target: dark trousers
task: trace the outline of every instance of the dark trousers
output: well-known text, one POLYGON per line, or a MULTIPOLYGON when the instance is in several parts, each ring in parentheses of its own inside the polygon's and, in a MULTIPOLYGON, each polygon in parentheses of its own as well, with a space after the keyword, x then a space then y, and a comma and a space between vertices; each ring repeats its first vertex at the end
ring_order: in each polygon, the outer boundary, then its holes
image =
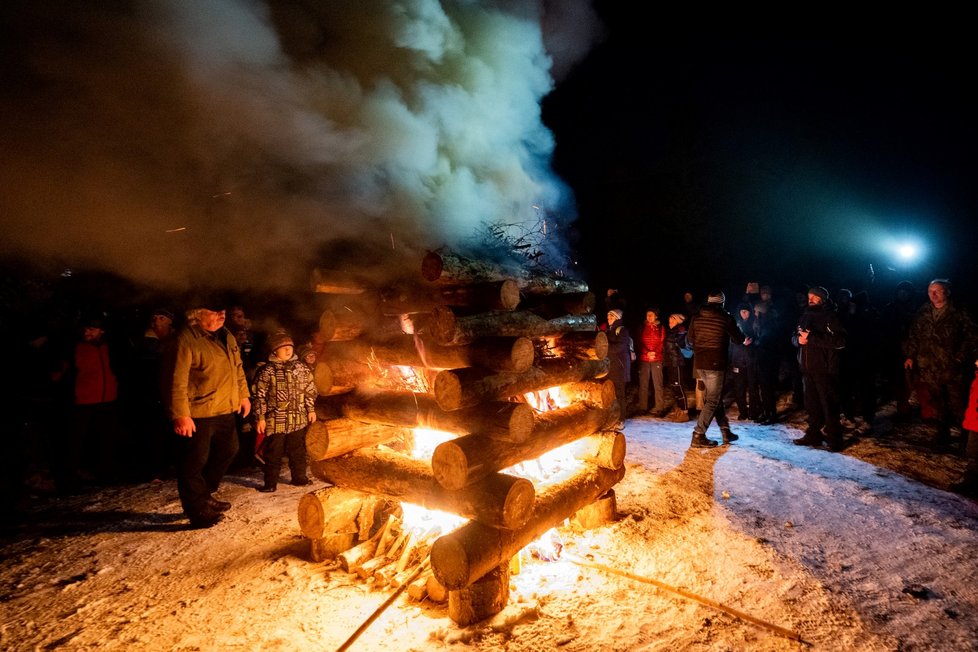
POLYGON ((266 462, 264 466, 264 480, 266 485, 276 485, 281 471, 283 455, 288 457, 289 461, 290 476, 293 483, 305 481, 307 477, 306 472, 307 465, 306 442, 306 427, 300 430, 289 433, 269 435, 265 443, 264 456, 266 462))
POLYGON ((740 417, 754 419, 760 415, 761 410, 758 380, 755 366, 752 365, 740 368, 731 374, 734 395, 740 417))
POLYGON ((239 449, 234 414, 227 414, 213 417, 194 419, 196 430, 191 438, 176 435, 179 461, 177 480, 179 496, 184 510, 187 514, 200 513, 211 494, 217 490, 230 464, 239 449))
POLYGON ((823 373, 807 373, 803 375, 804 385, 805 408, 808 414, 808 426, 806 434, 821 440, 823 427, 825 432, 825 437, 831 445, 840 445, 842 441, 842 428, 840 420, 840 404, 838 390, 838 381, 835 374, 823 373))
POLYGON ((66 465, 77 480, 78 473, 92 472, 100 482, 113 482, 122 478, 126 461, 123 454, 124 440, 117 404, 113 402, 75 405, 73 415, 75 431, 65 452, 66 465))

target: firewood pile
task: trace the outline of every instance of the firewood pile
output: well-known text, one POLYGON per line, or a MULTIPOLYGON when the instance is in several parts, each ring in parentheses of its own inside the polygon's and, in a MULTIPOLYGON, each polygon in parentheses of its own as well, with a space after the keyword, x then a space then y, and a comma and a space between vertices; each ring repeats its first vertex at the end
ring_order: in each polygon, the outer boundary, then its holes
POLYGON ((381 587, 406 590, 411 598, 447 601, 450 618, 463 626, 498 613, 507 603, 512 559, 527 545, 576 514, 580 523, 615 515, 613 486, 624 477, 625 436, 610 429, 618 414, 613 385, 608 379, 607 338, 597 327, 594 297, 582 281, 512 273, 450 254, 430 253, 422 261, 420 277, 375 286, 336 272, 317 270, 312 283, 326 305, 319 320, 318 359, 314 375, 320 398, 320 419, 309 427, 307 445, 313 475, 333 485, 304 495, 299 505, 299 522, 316 561, 331 559, 341 568, 381 587), (574 449, 575 466, 557 480, 526 479, 512 470, 564 445, 574 449), (451 531, 407 526, 402 502, 457 515, 468 521, 451 531), (415 429, 440 430, 443 440, 421 456, 412 452, 421 437, 415 429))

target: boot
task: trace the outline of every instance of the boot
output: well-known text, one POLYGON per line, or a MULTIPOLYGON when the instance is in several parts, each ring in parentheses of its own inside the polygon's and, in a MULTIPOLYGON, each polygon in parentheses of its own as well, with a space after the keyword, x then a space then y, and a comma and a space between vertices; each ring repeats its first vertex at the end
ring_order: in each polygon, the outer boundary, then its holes
POLYGON ((263 493, 268 493, 277 491, 277 485, 274 483, 269 483, 267 482, 261 487, 257 490, 263 493))
POLYGON ((791 440, 794 445, 816 447, 821 446, 823 439, 821 436, 811 432, 806 432, 804 436, 798 439, 791 440))
POLYGON ((690 446, 692 448, 712 448, 718 445, 717 441, 709 439, 703 434, 697 433, 694 430, 690 446))
POLYGON ((726 429, 721 429, 722 437, 723 444, 729 444, 739 439, 739 436, 735 434, 728 428, 726 429))

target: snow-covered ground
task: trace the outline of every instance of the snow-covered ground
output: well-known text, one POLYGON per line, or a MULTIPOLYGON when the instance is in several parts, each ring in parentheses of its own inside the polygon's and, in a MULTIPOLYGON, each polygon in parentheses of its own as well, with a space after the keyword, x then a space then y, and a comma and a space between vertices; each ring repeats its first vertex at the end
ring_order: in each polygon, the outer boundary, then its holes
MULTIPOLYGON (((734 421, 741 441, 712 450, 687 449, 692 426, 638 417, 627 422, 627 476, 616 488, 620 521, 588 533, 565 533, 565 548, 573 557, 550 563, 531 561, 512 580, 510 606, 490 621, 460 630, 440 606, 399 599, 355 641, 354 650, 474 649, 479 650, 978 650, 978 504, 943 490, 961 475, 962 459, 928 451, 923 426, 892 429, 882 414, 879 437, 855 441, 840 454, 791 445, 801 433, 797 422, 766 426, 734 421), (727 608, 706 605, 645 582, 642 578, 680 588, 727 608), (576 562, 581 558, 628 573, 632 578, 576 562)), ((190 530, 181 516, 174 483, 120 487, 68 498, 36 498, 24 507, 22 520, 5 524, 0 550, 0 650, 336 650, 388 596, 324 563, 309 562, 307 543, 298 530, 295 507, 306 489, 282 485, 276 494, 257 493, 258 472, 229 476, 219 495, 235 504, 222 523, 208 530, 190 530)))

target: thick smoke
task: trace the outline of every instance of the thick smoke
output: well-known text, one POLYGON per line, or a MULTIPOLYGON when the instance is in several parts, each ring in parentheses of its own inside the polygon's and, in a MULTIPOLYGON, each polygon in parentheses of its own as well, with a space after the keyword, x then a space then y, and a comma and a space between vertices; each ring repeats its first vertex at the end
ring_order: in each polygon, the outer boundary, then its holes
POLYGON ((102 268, 148 282, 171 285, 199 282, 286 286, 304 277, 326 251, 335 257, 352 246, 393 260, 443 245, 465 249, 486 224, 507 225, 517 234, 547 219, 571 217, 569 192, 548 168, 554 140, 540 118, 540 101, 552 88, 551 70, 564 71, 583 51, 562 44, 584 43, 594 21, 590 10, 546 12, 543 3, 412 0, 302 1, 215 0, 158 2, 32 3, 0 10, 6 28, 0 97, 6 127, 3 146, 2 245, 7 251, 102 268), (544 42, 552 43, 563 58, 555 63, 544 42))

